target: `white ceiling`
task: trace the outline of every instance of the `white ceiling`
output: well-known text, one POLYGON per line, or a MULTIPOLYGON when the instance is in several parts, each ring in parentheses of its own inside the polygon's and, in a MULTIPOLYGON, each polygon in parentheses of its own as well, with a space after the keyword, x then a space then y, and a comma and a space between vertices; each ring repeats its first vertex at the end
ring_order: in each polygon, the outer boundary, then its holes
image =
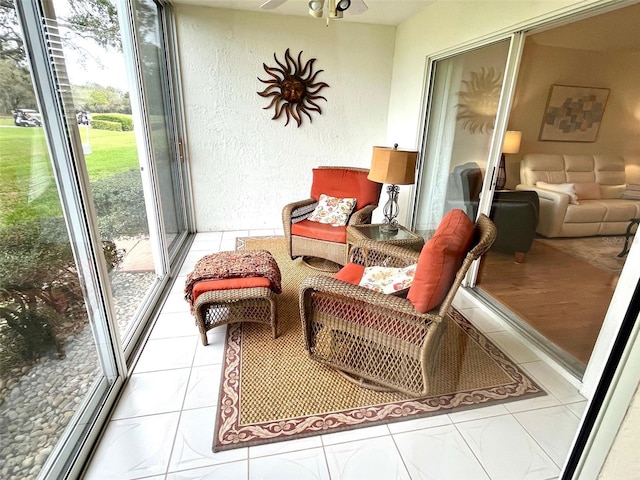
MULTIPOLYGON (((359 15, 350 14, 348 10, 344 13, 344 18, 336 21, 344 22, 346 21, 390 25, 397 25, 419 12, 436 0, 364 0, 369 10, 359 15)), ((205 6, 219 8, 266 12, 275 14, 303 16, 311 18, 308 14, 308 0, 289 0, 277 8, 270 10, 262 10, 258 7, 267 0, 171 0, 173 4, 179 4, 205 6)))

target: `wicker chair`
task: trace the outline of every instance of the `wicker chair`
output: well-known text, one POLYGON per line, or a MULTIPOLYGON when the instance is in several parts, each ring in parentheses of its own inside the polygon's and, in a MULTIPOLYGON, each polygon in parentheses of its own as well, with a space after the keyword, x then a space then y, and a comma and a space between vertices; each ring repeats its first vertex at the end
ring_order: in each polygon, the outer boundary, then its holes
MULTIPOLYGON (((429 380, 434 373, 440 342, 447 324, 445 317, 450 310, 455 295, 473 261, 481 257, 490 247, 496 236, 495 225, 487 216, 481 215, 475 225, 474 240, 445 297, 439 306, 424 314, 417 312, 410 301, 399 296, 387 295, 333 278, 316 276, 307 278, 300 287, 300 305, 304 342, 310 357, 356 379, 360 384, 364 381, 413 396, 426 396, 429 392, 429 380)), ((364 266, 378 265, 402 267, 417 263, 420 253, 384 243, 369 240, 361 242, 351 253, 350 261, 364 266)))
POLYGON ((353 197, 357 199, 355 208, 349 219, 349 225, 370 223, 372 212, 377 206, 380 195, 382 184, 367 179, 368 169, 341 167, 320 167, 314 169, 310 198, 286 205, 283 209, 282 215, 284 234, 287 241, 288 253, 292 259, 300 256, 318 257, 343 265, 348 261, 348 248, 346 240, 346 227, 335 227, 306 220, 317 204, 318 199, 321 194, 344 198, 353 197))

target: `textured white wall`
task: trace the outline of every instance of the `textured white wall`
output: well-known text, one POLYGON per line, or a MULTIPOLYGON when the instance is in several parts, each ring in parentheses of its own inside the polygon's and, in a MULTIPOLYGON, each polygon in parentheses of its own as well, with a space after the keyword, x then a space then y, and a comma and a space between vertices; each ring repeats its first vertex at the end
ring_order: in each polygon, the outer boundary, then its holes
POLYGON ((178 5, 175 7, 193 187, 197 231, 233 230, 281 227, 282 206, 292 201, 308 198, 311 181, 311 168, 320 165, 343 165, 369 168, 373 145, 385 144, 396 27, 334 22, 329 27, 319 19, 178 5), (324 70, 316 79, 330 84, 320 93, 328 99, 318 102, 322 109, 322 116, 312 112, 313 124, 306 120, 299 129, 294 125, 284 126, 284 116, 279 120, 271 120, 274 110, 262 110, 269 102, 255 93, 266 88, 257 78, 269 78, 261 65, 275 66, 274 52, 282 62, 287 47, 294 56, 303 51, 303 61, 316 57, 315 68, 324 70))

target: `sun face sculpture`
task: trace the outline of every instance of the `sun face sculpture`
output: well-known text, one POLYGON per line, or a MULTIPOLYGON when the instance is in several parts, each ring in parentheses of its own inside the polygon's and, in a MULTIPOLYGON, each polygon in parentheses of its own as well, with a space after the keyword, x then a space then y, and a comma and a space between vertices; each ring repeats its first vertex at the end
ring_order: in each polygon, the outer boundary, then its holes
POLYGON ((485 133, 489 131, 493 128, 498 106, 502 84, 502 74, 498 72, 492 67, 486 69, 482 67, 480 72, 471 72, 471 79, 461 81, 466 87, 466 91, 462 91, 458 92, 459 98, 457 120, 461 120, 463 128, 470 130, 472 134, 479 133, 485 133))
POLYGON ((313 65, 316 59, 309 59, 303 67, 301 62, 302 51, 298 54, 297 61, 292 57, 287 49, 285 53, 285 63, 280 62, 274 52, 274 59, 279 67, 270 67, 263 63, 264 70, 273 78, 265 80, 258 77, 259 81, 268 85, 266 89, 256 93, 265 98, 272 97, 271 103, 262 109, 267 110, 274 106, 275 112, 271 120, 277 120, 284 112, 287 126, 292 118, 296 121, 298 128, 302 123, 303 115, 307 116, 312 123, 312 118, 309 111, 314 111, 322 114, 321 107, 315 102, 321 99, 327 101, 325 97, 318 95, 321 90, 329 85, 324 82, 316 82, 316 77, 324 70, 313 71, 313 65))

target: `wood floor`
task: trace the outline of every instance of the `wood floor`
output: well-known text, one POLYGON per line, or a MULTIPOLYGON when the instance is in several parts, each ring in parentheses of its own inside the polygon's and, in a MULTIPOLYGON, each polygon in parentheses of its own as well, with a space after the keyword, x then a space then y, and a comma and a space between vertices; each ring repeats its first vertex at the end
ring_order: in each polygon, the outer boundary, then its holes
POLYGON ((615 275, 534 240, 532 248, 526 257, 525 263, 516 264, 512 254, 490 251, 485 257, 477 286, 518 315, 536 330, 584 365, 588 362, 618 279, 615 275))

